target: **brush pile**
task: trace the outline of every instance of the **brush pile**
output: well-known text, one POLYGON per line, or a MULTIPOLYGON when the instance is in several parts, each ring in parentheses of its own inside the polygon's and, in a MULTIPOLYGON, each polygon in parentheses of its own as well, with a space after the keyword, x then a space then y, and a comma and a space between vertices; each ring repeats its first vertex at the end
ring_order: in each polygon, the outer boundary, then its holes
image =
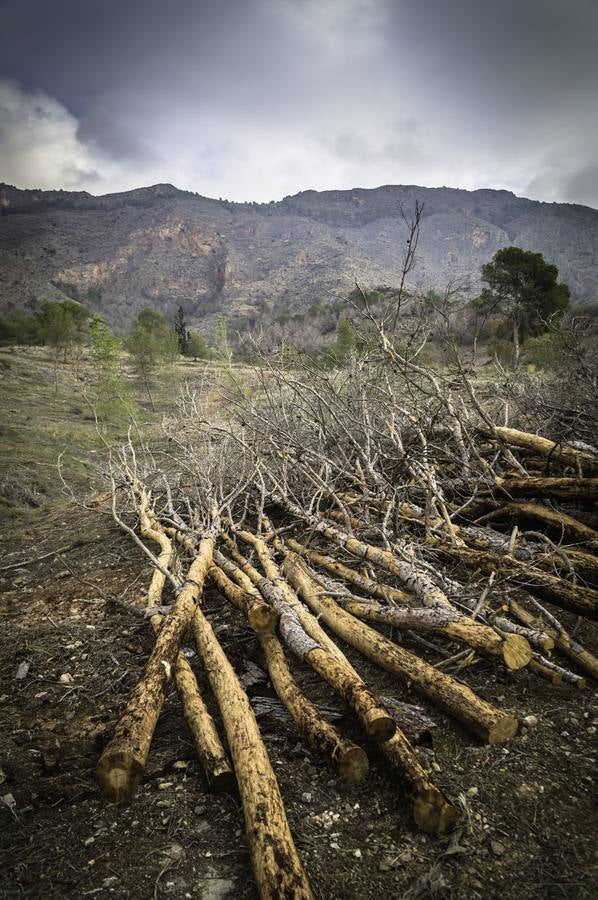
MULTIPOLYGON (((98 780, 108 799, 130 803, 143 772, 168 685, 174 681, 207 778, 214 791, 238 786, 257 885, 262 898, 313 896, 289 829, 281 795, 249 701, 200 604, 207 583, 250 624, 259 641, 271 684, 306 741, 329 759, 341 779, 352 785, 367 776, 367 742, 380 748, 409 797, 415 826, 431 834, 446 834, 457 820, 457 810, 436 784, 409 740, 409 716, 389 707, 363 680, 342 651, 341 643, 353 648, 464 725, 479 740, 490 743, 514 739, 519 725, 514 716, 482 699, 457 676, 484 658, 512 673, 527 668, 536 676, 577 690, 598 677, 598 659, 575 640, 576 620, 598 618, 598 531, 593 510, 598 492, 598 451, 570 433, 566 441, 507 425, 505 406, 495 385, 476 386, 474 377, 463 370, 437 373, 398 351, 381 330, 378 350, 341 371, 323 372, 294 359, 268 360, 242 383, 229 376, 227 421, 207 421, 202 397, 187 396, 172 419, 164 423, 164 440, 151 450, 128 444, 111 452, 113 517, 151 560, 153 570, 145 611, 156 634, 155 648, 98 764, 98 780), (301 690, 292 673, 295 658, 310 666, 345 702, 363 730, 363 746, 350 741, 301 690), (179 646, 190 630, 219 711, 223 735, 209 713, 192 668, 179 646)), ((511 415, 520 427, 524 415, 517 409, 511 415)))

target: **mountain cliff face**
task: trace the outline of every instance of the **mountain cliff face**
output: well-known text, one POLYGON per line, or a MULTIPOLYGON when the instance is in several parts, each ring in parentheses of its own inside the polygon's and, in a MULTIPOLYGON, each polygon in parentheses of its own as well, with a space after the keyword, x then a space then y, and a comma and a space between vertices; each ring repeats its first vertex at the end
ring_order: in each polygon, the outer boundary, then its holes
POLYGON ((450 282, 475 292, 480 268, 502 246, 515 245, 543 253, 545 258, 555 263, 576 300, 598 300, 598 211, 583 206, 543 203, 520 198, 507 191, 438 189, 403 186, 321 192, 307 191, 271 204, 240 204, 206 198, 165 185, 98 197, 82 192, 20 190, 0 184, 0 310, 34 309, 47 299, 75 298, 101 314, 111 326, 124 331, 144 306, 151 306, 169 315, 182 304, 188 323, 200 327, 220 311, 251 325, 284 314, 305 313, 311 304, 325 305, 348 294, 356 278, 365 286, 397 284, 408 230, 400 211, 410 217, 416 201, 424 204, 417 262, 409 277, 414 288, 443 290, 450 282))

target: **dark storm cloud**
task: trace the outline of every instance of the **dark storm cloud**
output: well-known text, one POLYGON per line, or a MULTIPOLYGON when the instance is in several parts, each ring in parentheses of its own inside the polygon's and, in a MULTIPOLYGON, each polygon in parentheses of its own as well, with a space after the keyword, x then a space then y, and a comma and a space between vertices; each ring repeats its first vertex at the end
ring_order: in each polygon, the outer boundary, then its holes
POLYGON ((78 182, 89 189, 122 189, 151 181, 170 181, 202 193, 244 199, 270 199, 305 188, 368 186, 391 182, 505 187, 545 199, 597 202, 593 186, 593 161, 597 158, 598 4, 591 0, 518 0, 318 0, 174 0, 169 4, 156 0, 86 0, 9 0, 0 5, 0 32, 4 35, 1 73, 13 82, 0 88, 0 111, 13 137, 0 143, 0 179, 17 173, 23 185, 43 178, 57 186, 68 167, 69 187, 78 182), (61 139, 66 149, 61 167, 59 150, 61 139))

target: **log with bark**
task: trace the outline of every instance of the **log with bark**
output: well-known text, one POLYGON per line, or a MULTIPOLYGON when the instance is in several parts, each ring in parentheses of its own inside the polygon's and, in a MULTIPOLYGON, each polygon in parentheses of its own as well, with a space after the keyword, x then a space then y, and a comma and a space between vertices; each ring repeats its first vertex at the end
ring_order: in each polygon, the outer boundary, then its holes
POLYGON ((336 603, 332 597, 326 595, 312 578, 299 557, 279 544, 284 556, 283 570, 306 604, 333 632, 378 665, 412 684, 419 693, 438 705, 470 728, 485 742, 494 743, 511 739, 517 731, 517 721, 514 716, 497 709, 479 697, 470 689, 389 640, 367 625, 357 620, 336 603))
POLYGON ((455 548, 447 544, 435 545, 435 552, 457 564, 461 563, 471 569, 488 574, 493 572, 506 577, 512 582, 522 586, 525 590, 558 606, 591 619, 598 619, 598 591, 590 588, 584 588, 517 560, 507 555, 501 556, 491 553, 463 547, 455 548))
POLYGON ((363 681, 347 666, 337 647, 333 653, 319 641, 319 626, 306 611, 299 612, 301 604, 272 559, 269 549, 263 540, 249 532, 239 530, 237 536, 254 547, 266 574, 265 578, 243 558, 242 567, 275 610, 278 617, 280 633, 290 650, 300 659, 308 663, 345 701, 359 719, 369 738, 380 743, 386 740, 396 731, 396 724, 393 718, 369 691, 363 681))
POLYGON ((190 624, 203 588, 203 584, 212 559, 214 536, 210 535, 200 541, 198 550, 170 613, 166 616, 158 634, 153 650, 141 678, 130 697, 124 712, 118 722, 111 740, 101 756, 96 772, 99 783, 106 797, 116 803, 124 803, 131 800, 144 770, 156 724, 164 702, 166 689, 178 656, 180 640, 190 624))
POLYGON ((572 467, 577 471, 582 469, 586 472, 592 474, 598 474, 598 458, 588 452, 579 450, 561 443, 557 443, 539 435, 533 434, 504 426, 497 426, 494 430, 494 435, 506 444, 525 449, 546 458, 548 464, 553 460, 572 467))
MULTIPOLYGON (((349 784, 357 784, 366 776, 368 769, 367 755, 360 747, 343 737, 321 714, 316 705, 303 694, 294 679, 287 664, 283 649, 272 629, 256 631, 263 652, 272 686, 299 729, 311 746, 324 755, 329 756, 335 765, 342 780, 349 784)), ((211 566, 210 576, 220 592, 240 610, 246 614, 246 604, 245 597, 251 593, 231 581, 219 566, 211 566)))
MULTIPOLYGON (((437 587, 424 570, 398 560, 391 552, 354 538, 327 522, 307 513, 284 498, 276 496, 275 500, 286 508, 292 515, 308 524, 319 534, 343 548, 356 558, 372 562, 398 578, 408 590, 412 592, 423 605, 430 608, 444 608, 452 611, 454 608, 444 593, 437 587)), ((491 628, 464 615, 445 625, 445 634, 451 638, 489 656, 501 659, 509 669, 516 670, 527 665, 532 656, 530 647, 526 639, 519 634, 500 635, 491 628)))
POLYGON ((526 478, 502 477, 496 476, 495 481, 496 488, 509 497, 552 498, 564 501, 593 501, 598 499, 598 478, 594 477, 586 478, 564 477, 530 477, 526 478))
MULTIPOLYGON (((184 717, 193 738, 197 754, 209 785, 216 792, 231 791, 235 785, 234 773, 217 731, 216 726, 202 696, 194 673, 183 651, 178 651, 174 667, 174 676, 177 689, 182 704, 184 717)), ((168 571, 174 554, 173 544, 151 507, 150 498, 143 487, 135 480, 133 488, 138 500, 141 534, 161 547, 158 558, 161 568, 154 569, 147 595, 147 611, 160 605, 168 571)), ((149 618, 156 635, 160 631, 165 617, 157 613, 149 618)), ((193 555, 196 548, 190 540, 186 546, 193 555)))
MULTIPOLYGON (((365 696, 366 702, 354 703, 363 691, 361 679, 346 658, 320 627, 316 619, 304 609, 301 615, 301 624, 305 626, 305 631, 299 636, 303 647, 307 631, 312 639, 319 639, 330 651, 329 655, 334 661, 328 660, 324 669, 320 670, 321 658, 315 655, 315 649, 306 659, 352 707, 360 719, 367 733, 379 742, 382 750, 404 777, 412 803, 412 814, 419 828, 430 833, 442 834, 450 828, 457 817, 454 809, 421 766, 414 750, 396 722, 389 738, 387 729, 382 734, 377 726, 375 734, 370 734, 373 720, 369 697, 365 696), (332 671, 333 679, 328 680, 332 671)), ((270 575, 274 578, 278 570, 264 542, 252 535, 246 534, 247 541, 258 550, 270 575)), ((242 564, 241 572, 263 588, 265 579, 258 581, 260 575, 237 551, 236 558, 242 564)), ((295 598, 295 604, 289 608, 298 616, 303 607, 295 598)), ((295 595, 287 590, 287 596, 290 600, 295 595)), ((277 577, 276 584, 284 580, 277 577)), ((237 574, 241 584, 243 578, 237 574)))
POLYGON ((233 761, 242 804, 253 869, 260 897, 264 900, 311 900, 313 894, 293 841, 278 783, 263 743, 253 710, 227 657, 202 611, 197 609, 192 618, 192 628, 199 657, 218 703, 233 761))

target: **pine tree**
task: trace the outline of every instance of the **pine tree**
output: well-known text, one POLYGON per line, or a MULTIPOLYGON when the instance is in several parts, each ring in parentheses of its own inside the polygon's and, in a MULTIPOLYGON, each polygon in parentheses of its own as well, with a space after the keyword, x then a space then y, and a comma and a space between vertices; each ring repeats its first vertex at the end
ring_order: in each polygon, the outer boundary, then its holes
POLYGON ((179 306, 177 312, 174 322, 174 332, 177 336, 180 354, 185 355, 187 351, 187 347, 189 340, 189 334, 186 323, 184 311, 182 306, 179 306))

